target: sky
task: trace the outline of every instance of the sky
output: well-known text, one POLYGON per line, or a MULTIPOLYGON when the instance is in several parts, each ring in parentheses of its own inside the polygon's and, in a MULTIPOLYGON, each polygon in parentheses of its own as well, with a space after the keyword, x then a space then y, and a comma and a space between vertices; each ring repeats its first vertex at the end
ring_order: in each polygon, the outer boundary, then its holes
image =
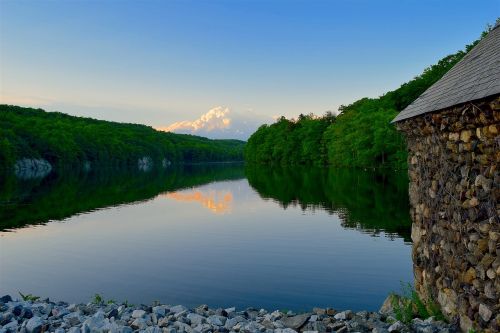
POLYGON ((226 0, 170 1, 126 0, 89 1, 0 0, 0 103, 35 107, 76 115, 123 122, 141 123, 160 129, 219 138, 247 138, 260 124, 273 122, 277 116, 296 117, 300 114, 322 114, 326 111, 336 111, 341 104, 349 104, 362 97, 376 97, 401 85, 441 58, 460 49, 477 38, 488 23, 492 24, 500 14, 500 0, 442 1, 435 0, 327 1, 264 1, 226 0))

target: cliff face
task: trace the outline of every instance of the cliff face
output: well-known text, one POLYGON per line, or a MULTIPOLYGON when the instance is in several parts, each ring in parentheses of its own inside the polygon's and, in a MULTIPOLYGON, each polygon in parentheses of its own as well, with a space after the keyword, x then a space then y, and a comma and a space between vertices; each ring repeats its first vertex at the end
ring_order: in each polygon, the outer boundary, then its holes
POLYGON ((410 184, 409 191, 411 208, 414 270, 416 289, 423 298, 431 297, 439 303, 444 314, 451 320, 459 320, 462 330, 467 331, 472 327, 489 332, 500 332, 500 220, 500 175, 499 171, 500 157, 500 97, 496 96, 479 101, 406 120, 396 126, 406 134, 409 154, 408 159, 410 184))

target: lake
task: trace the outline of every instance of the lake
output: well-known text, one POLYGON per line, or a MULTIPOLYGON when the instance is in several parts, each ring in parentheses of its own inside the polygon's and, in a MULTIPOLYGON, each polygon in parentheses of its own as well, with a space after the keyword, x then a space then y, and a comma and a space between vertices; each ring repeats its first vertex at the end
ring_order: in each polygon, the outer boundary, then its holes
POLYGON ((406 171, 379 173, 367 171, 304 167, 285 168, 234 164, 214 165, 171 166, 168 170, 144 173, 125 171, 52 174, 42 179, 22 180, 4 176, 0 181, 0 293, 18 296, 18 291, 70 302, 88 302, 97 292, 107 299, 149 304, 156 300, 169 304, 181 304, 192 307, 202 304, 224 307, 308 310, 315 306, 357 310, 377 310, 390 291, 400 291, 400 283, 413 281, 406 171))

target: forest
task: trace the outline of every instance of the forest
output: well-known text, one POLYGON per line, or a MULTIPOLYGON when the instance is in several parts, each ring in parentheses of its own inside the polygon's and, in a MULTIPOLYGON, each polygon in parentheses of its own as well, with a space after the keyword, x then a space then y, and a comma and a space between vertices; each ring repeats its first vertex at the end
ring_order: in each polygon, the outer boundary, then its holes
POLYGON ((196 136, 162 132, 145 125, 120 123, 73 116, 58 112, 47 112, 43 110, 9 105, 0 105, 0 169, 10 168, 19 158, 43 158, 56 167, 61 168, 81 167, 86 162, 96 165, 120 167, 136 165, 139 158, 146 156, 151 157, 155 164, 165 159, 173 163, 217 162, 226 161, 242 161, 244 142, 239 140, 213 140, 196 136))
MULTIPOLYGON (((419 75, 395 90, 376 98, 363 98, 349 105, 340 107, 337 114, 326 112, 322 117, 313 114, 301 115, 296 119, 279 118, 274 124, 261 126, 249 139, 245 148, 245 161, 254 163, 292 165, 303 164, 330 165, 338 167, 353 167, 370 168, 377 167, 399 169, 406 168, 407 151, 404 139, 391 122, 398 113, 405 108, 440 78, 459 61, 478 43, 478 39, 464 49, 443 58, 433 65, 427 68, 419 75)), ((481 39, 488 33, 482 32, 481 39)))

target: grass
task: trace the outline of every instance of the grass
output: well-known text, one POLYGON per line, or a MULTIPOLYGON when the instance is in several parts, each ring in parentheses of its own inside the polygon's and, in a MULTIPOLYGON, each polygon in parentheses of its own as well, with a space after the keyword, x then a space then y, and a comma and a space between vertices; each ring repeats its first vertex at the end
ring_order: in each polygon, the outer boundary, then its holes
POLYGON ((35 302, 39 300, 40 298, 41 297, 30 294, 24 294, 20 292, 18 292, 21 297, 23 301, 28 301, 35 302))
POLYGON ((401 295, 393 293, 391 301, 395 316, 396 319, 404 323, 410 323, 415 318, 425 319, 433 317, 437 320, 446 321, 446 319, 441 311, 438 303, 431 298, 423 301, 411 284, 402 284, 402 291, 401 295))

